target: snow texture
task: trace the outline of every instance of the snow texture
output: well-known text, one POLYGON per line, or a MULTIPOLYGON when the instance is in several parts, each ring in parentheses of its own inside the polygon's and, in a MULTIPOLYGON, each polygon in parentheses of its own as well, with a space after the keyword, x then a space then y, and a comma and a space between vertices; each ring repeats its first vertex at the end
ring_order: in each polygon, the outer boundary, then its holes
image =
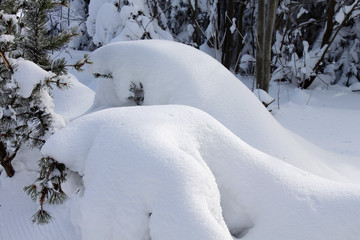
MULTIPOLYGON (((96 99, 91 113, 78 118, 50 138, 41 152, 54 157, 82 175, 82 179, 73 171, 62 189, 70 195, 70 200, 60 207, 46 206, 55 218, 54 222, 44 226, 33 225, 29 218, 39 208, 21 190, 35 179, 36 160, 40 158, 39 152, 21 149, 14 163, 16 175, 9 179, 0 165, 0 193, 0 211, 0 240, 126 239, 181 240, 235 239, 304 240, 357 240, 360 234, 359 135, 357 124, 360 116, 359 99, 359 85, 354 83, 347 91, 337 89, 302 91, 296 88, 272 87, 271 92, 280 92, 281 108, 273 111, 276 118, 285 126, 331 152, 319 148, 280 126, 250 91, 217 62, 205 54, 180 44, 158 41, 109 44, 93 53, 90 59, 95 62, 89 69, 94 73, 111 74, 113 79, 99 79, 96 99), (131 94, 129 86, 144 84, 144 105, 156 106, 125 107, 136 104, 128 98, 131 94), (272 157, 248 145, 249 144, 280 158, 272 157), (354 184, 330 180, 335 179, 345 182, 351 179, 354 184), (335 159, 332 152, 340 153, 335 159)), ((91 91, 69 76, 73 87, 71 91, 55 92, 55 110, 69 120, 86 111, 94 97, 91 91)), ((33 74, 43 76, 38 67, 30 67, 24 72, 19 78, 33 74)), ((81 81, 90 83, 89 75, 81 73, 81 81)), ((36 84, 35 80, 28 85, 36 84)))
POLYGON ((34 63, 30 61, 22 59, 18 59, 17 61, 17 65, 16 70, 13 76, 16 82, 19 86, 19 93, 22 97, 27 98, 30 96, 35 86, 51 76, 51 73, 48 72, 44 70, 34 63))
POLYGON ((162 39, 173 40, 171 34, 165 31, 158 26, 157 22, 150 18, 144 2, 141 0, 129 0, 127 5, 125 5, 119 1, 109 0, 92 0, 89 5, 89 16, 86 23, 89 35, 93 37, 93 41, 97 46, 101 46, 111 42, 112 41, 123 41, 143 39, 149 37, 153 39, 162 39))
POLYGON ((100 108, 135 105, 129 99, 130 93, 129 89, 132 83, 139 85, 141 82, 144 87, 144 100, 143 105, 181 104, 196 107, 210 114, 243 140, 252 146, 262 151, 285 161, 293 165, 320 176, 344 181, 348 181, 345 174, 340 174, 332 167, 327 165, 322 158, 313 156, 305 147, 300 146, 295 138, 276 121, 251 91, 218 62, 206 54, 188 46, 174 42, 157 40, 122 42, 110 44, 98 49, 91 54, 91 58, 94 63, 88 67, 91 73, 111 74, 113 78, 99 79, 93 109, 100 108))
POLYGON ((66 81, 70 86, 70 88, 64 90, 57 88, 54 89, 52 94, 54 99, 55 106, 54 111, 66 119, 70 120, 79 116, 83 114, 88 111, 91 106, 92 106, 95 94, 93 91, 78 81, 71 73, 66 76, 66 81))
POLYGON ((81 239, 170 239, 219 240, 232 239, 231 234, 246 240, 265 239, 289 240, 318 239, 357 239, 360 233, 359 217, 360 213, 360 189, 358 185, 336 183, 310 174, 267 155, 249 146, 209 115, 197 109, 185 106, 170 105, 162 106, 114 108, 100 111, 87 115, 74 121, 68 126, 51 137, 42 149, 42 154, 49 155, 66 164, 71 170, 79 172, 83 177, 85 193, 71 209, 80 217, 72 223, 81 229, 81 239))

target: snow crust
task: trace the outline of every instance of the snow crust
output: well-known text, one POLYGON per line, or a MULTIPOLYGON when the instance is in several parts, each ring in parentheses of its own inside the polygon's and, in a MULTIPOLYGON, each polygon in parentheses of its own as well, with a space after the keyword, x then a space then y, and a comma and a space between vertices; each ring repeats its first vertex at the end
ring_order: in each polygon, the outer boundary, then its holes
POLYGON ((129 99, 132 93, 128 90, 133 82, 137 85, 142 83, 144 90, 144 100, 143 105, 181 104, 196 107, 208 113, 219 121, 239 137, 253 147, 312 173, 328 178, 347 181, 345 174, 340 174, 320 158, 314 156, 299 144, 295 138, 277 122, 251 91, 218 62, 206 54, 189 46, 169 41, 154 40, 136 41, 112 43, 98 49, 91 54, 91 58, 94 63, 88 67, 91 73, 112 74, 113 78, 99 79, 94 102, 94 109, 100 108, 135 105, 129 99))
POLYGON ((85 187, 84 194, 71 209, 79 217, 72 223, 80 228, 82 239, 179 239, 232 239, 232 235, 246 240, 265 239, 293 240, 302 239, 357 239, 360 233, 358 218, 360 214, 360 191, 359 185, 343 184, 327 180, 308 173, 267 155, 249 146, 209 115, 197 109, 185 106, 169 105, 159 106, 112 108, 96 112, 77 119, 49 139, 42 149, 42 153, 54 157, 82 175, 85 187))

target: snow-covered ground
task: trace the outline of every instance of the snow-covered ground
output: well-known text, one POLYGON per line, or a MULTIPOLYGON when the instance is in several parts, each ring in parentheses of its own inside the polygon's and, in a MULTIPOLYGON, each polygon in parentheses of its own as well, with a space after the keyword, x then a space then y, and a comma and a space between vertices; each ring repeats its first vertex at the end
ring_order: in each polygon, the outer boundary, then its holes
MULTIPOLYGON (((74 74, 81 82, 73 81, 74 88, 65 95, 55 92, 55 110, 71 123, 52 137, 45 145, 42 152, 64 163, 77 174, 72 174, 65 188, 71 199, 63 206, 46 206, 56 220, 45 226, 34 226, 29 219, 38 207, 21 189, 31 183, 35 179, 34 164, 27 163, 26 158, 37 159, 39 152, 23 152, 15 162, 16 176, 10 180, 4 173, 0 175, 0 240, 41 239, 204 239, 262 239, 357 240, 360 233, 360 173, 359 144, 360 94, 340 87, 302 91, 290 85, 281 84, 279 110, 275 101, 271 106, 271 115, 245 86, 217 62, 199 51, 179 44, 160 41, 139 42, 110 44, 94 52, 91 57, 94 63, 89 70, 94 73, 111 74, 113 79, 99 78, 95 98, 93 90, 95 81, 89 73, 74 74), (144 89, 144 106, 132 106, 130 87, 132 82, 139 86, 142 82, 144 89), (93 98, 96 102, 88 112, 93 98)), ((273 84, 270 93, 276 100, 278 87, 273 84)), ((70 56, 80 56, 75 51, 70 56)))
POLYGON ((357 122, 360 118, 360 96, 359 92, 353 92, 348 88, 337 86, 333 86, 328 89, 317 89, 309 91, 302 91, 285 85, 281 90, 286 94, 281 94, 285 99, 280 106, 280 110, 275 110, 274 116, 283 126, 290 129, 295 133, 303 137, 313 143, 321 147, 330 151, 345 155, 354 156, 360 156, 360 137, 360 128, 356 127, 357 122), (289 97, 285 96, 289 90, 289 97), (298 112, 303 113, 299 116, 298 112))

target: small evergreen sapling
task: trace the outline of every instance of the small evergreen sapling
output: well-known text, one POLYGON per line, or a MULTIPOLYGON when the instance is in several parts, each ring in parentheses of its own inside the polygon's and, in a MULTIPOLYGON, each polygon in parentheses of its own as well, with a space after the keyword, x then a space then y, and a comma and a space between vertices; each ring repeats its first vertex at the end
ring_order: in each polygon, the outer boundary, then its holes
POLYGON ((0 108, 1 112, 0 125, 1 142, 0 147, 1 154, 0 162, 9 177, 13 176, 15 172, 11 163, 16 156, 20 148, 24 146, 34 148, 40 148, 44 143, 47 135, 53 133, 55 129, 54 120, 56 116, 53 110, 52 101, 50 94, 51 84, 55 83, 58 87, 65 88, 70 87, 63 77, 65 70, 65 61, 51 61, 49 55, 51 50, 58 49, 66 43, 70 38, 71 34, 65 37, 65 33, 60 36, 46 36, 45 25, 47 20, 46 14, 54 3, 50 0, 41 0, 15 1, 5 0, 0 3, 2 11, 0 17, 0 29, 1 33, 0 50, 1 53, 0 88, 1 95, 0 100, 0 108), (21 64, 25 63, 29 65, 29 60, 34 63, 31 71, 44 72, 42 79, 37 80, 29 94, 23 94, 27 87, 22 86, 21 82, 30 81, 22 74, 16 74, 21 64), (40 67, 47 71, 52 71, 47 73, 39 68, 40 67))
MULTIPOLYGON (((0 123, 0 163, 8 176, 12 177, 15 173, 12 163, 21 148, 41 148, 48 137, 56 131, 59 126, 58 117, 54 111, 50 91, 53 84, 62 89, 70 87, 65 78, 67 64, 64 59, 52 61, 49 54, 53 51, 61 49, 70 39, 74 34, 74 30, 63 32, 58 35, 50 34, 46 26, 48 20, 47 13, 55 6, 66 1, 56 2, 49 0, 1 0, 0 5, 0 123), (19 70, 28 67, 25 72, 29 71, 39 73, 35 78, 24 74, 19 70)), ((60 204, 68 198, 61 188, 61 184, 66 180, 65 166, 48 157, 44 157, 39 162, 39 178, 32 184, 24 188, 25 192, 29 194, 32 199, 40 202, 40 210, 33 217, 33 221, 42 224, 49 222, 51 218, 50 214, 43 209, 44 204, 60 204)), ((87 57, 72 66, 78 68, 89 62, 87 57)))

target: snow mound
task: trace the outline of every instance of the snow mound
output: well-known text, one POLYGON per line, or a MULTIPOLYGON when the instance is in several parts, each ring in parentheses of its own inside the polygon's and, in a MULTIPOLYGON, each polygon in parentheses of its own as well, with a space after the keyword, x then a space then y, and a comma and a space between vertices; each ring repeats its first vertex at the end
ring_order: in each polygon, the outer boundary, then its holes
POLYGON ((81 115, 85 113, 92 106, 95 94, 95 92, 87 87, 83 84, 78 81, 72 74, 68 74, 67 76, 66 82, 68 82, 71 88, 63 90, 58 88, 53 89, 53 94, 55 109, 56 114, 57 113, 66 119, 72 119, 81 115))
POLYGON ((335 240, 342 239, 357 240, 360 233, 359 221, 360 209, 360 187, 352 185, 336 183, 310 174, 267 155, 249 146, 209 115, 197 109, 185 106, 168 105, 162 106, 113 108, 100 111, 81 117, 51 137, 43 147, 42 153, 51 156, 64 163, 71 169, 83 175, 85 190, 78 203, 73 205, 72 212, 78 212, 78 219, 72 223, 81 229, 81 239, 170 239, 219 240, 232 239, 231 235, 248 240, 263 239, 293 240, 312 239, 322 239, 335 240))
POLYGON ((26 98, 30 97, 31 94, 33 90, 36 85, 42 82, 47 78, 51 77, 52 75, 51 73, 47 72, 34 63, 30 61, 21 58, 16 61, 17 67, 16 65, 16 70, 13 76, 19 86, 19 93, 22 97, 26 98))
POLYGON ((252 146, 260 150, 303 169, 324 177, 345 181, 343 177, 325 163, 322 159, 313 157, 306 149, 301 147, 291 134, 280 125, 250 90, 217 61, 201 51, 183 44, 168 41, 156 40, 149 40, 145 41, 136 41, 112 43, 98 49, 91 54, 91 60, 95 63, 89 66, 89 72, 112 76, 112 78, 99 79, 93 108, 102 108, 118 106, 127 106, 136 104, 130 98, 135 96, 129 90, 133 84, 139 88, 141 83, 143 87, 144 95, 143 105, 153 105, 176 104, 192 106, 200 109, 210 114, 243 140, 252 146))

